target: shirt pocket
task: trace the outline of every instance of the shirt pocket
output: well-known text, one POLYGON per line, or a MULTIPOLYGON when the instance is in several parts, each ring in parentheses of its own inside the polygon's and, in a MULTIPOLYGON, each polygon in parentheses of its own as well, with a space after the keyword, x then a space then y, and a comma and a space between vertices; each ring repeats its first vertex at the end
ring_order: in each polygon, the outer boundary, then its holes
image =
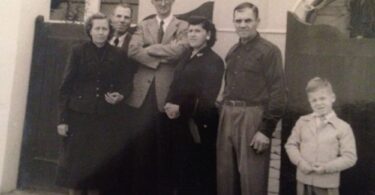
POLYGON ((259 74, 262 74, 261 71, 260 65, 249 64, 243 67, 244 72, 245 72, 249 74, 254 74, 260 76, 259 74))
POLYGON ((236 80, 240 80, 238 82, 241 87, 241 91, 242 91, 247 94, 246 96, 255 98, 259 98, 259 94, 261 94, 264 89, 265 83, 264 75, 261 66, 262 65, 260 61, 256 58, 250 57, 252 58, 248 57, 241 63, 243 63, 240 69, 239 68, 240 72, 236 76, 236 80))
POLYGON ((251 74, 254 74, 256 76, 261 76, 262 74, 262 69, 261 56, 256 54, 252 54, 245 58, 245 62, 243 62, 244 64, 242 68, 244 72, 251 74))

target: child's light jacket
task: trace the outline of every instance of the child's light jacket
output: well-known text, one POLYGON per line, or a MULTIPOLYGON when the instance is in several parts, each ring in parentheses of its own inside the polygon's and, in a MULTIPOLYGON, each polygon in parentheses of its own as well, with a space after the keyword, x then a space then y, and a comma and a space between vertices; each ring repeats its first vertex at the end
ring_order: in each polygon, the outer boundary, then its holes
POLYGON ((287 154, 293 164, 297 165, 297 180, 305 184, 311 185, 324 188, 335 188, 339 186, 340 178, 340 171, 347 169, 356 163, 357 159, 355 140, 352 130, 349 124, 337 117, 334 112, 333 115, 327 119, 325 124, 318 128, 315 115, 311 114, 300 117, 296 123, 288 140, 285 146, 287 154), (314 172, 307 174, 303 173, 298 167, 298 164, 303 160, 313 165, 317 163, 325 165, 325 173, 321 174, 318 174, 314 172))

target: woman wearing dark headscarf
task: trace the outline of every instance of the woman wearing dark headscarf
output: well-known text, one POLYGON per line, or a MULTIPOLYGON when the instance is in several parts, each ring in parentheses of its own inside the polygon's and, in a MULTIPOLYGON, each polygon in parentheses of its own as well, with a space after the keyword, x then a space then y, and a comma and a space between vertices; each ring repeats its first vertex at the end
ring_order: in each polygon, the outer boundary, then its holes
POLYGON ((199 17, 193 17, 189 19, 188 38, 190 49, 182 57, 175 71, 174 78, 169 92, 165 109, 167 116, 172 120, 174 124, 170 130, 173 134, 176 158, 177 169, 177 184, 178 194, 202 194, 206 195, 215 194, 216 188, 216 176, 215 149, 218 120, 218 112, 215 103, 217 97, 221 86, 222 77, 224 70, 224 62, 211 48, 214 44, 216 40, 216 31, 215 27, 209 20, 199 17))
POLYGON ((85 25, 86 31, 91 40, 83 44, 73 48, 70 58, 66 66, 62 83, 60 88, 59 105, 60 115, 57 130, 59 135, 63 136, 63 149, 59 165, 56 183, 60 186, 66 187, 70 189, 70 194, 99 194, 98 190, 105 181, 111 168, 110 164, 113 158, 120 150, 119 144, 121 136, 119 132, 120 125, 118 115, 121 108, 120 102, 130 94, 132 85, 132 75, 128 65, 126 56, 122 55, 121 51, 107 43, 108 37, 111 31, 109 21, 105 15, 99 13, 93 15, 86 21, 85 25))

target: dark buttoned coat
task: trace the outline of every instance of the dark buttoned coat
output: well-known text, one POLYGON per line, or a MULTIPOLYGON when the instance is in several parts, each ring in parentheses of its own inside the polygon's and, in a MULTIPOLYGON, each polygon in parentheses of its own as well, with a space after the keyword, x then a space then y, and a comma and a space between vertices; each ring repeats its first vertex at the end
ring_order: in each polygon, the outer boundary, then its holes
POLYGON ((215 177, 216 173, 215 152, 216 138, 218 123, 218 112, 215 103, 217 97, 220 90, 222 78, 224 70, 224 62, 211 48, 207 47, 191 57, 192 51, 187 51, 182 57, 176 69, 169 93, 167 98, 167 102, 179 105, 181 114, 178 119, 170 120, 166 128, 169 129, 171 141, 175 152, 173 155, 177 164, 178 181, 185 181, 178 184, 180 186, 189 185, 189 189, 192 188, 201 194, 215 194, 215 177), (192 131, 192 123, 197 129, 192 131), (200 144, 195 144, 193 140, 197 143, 199 138, 200 144))
POLYGON ((108 92, 118 92, 126 98, 130 95, 132 84, 132 72, 126 56, 121 49, 107 44, 103 47, 99 49, 93 43, 89 42, 73 48, 70 58, 66 66, 62 83, 60 88, 59 105, 59 123, 68 125, 68 136, 63 138, 63 145, 58 168, 56 180, 56 184, 67 188, 82 189, 88 188, 97 189, 102 182, 108 179, 117 158, 124 146, 124 141, 126 137, 121 126, 122 119, 120 114, 125 104, 120 103, 113 105, 105 101, 105 94, 108 92))
POLYGON ((88 42, 73 48, 70 58, 66 66, 62 83, 60 88, 59 105, 60 114, 59 119, 60 123, 65 123, 67 119, 68 109, 83 113, 105 115, 110 114, 114 114, 116 109, 120 105, 113 105, 106 102, 104 98, 105 93, 110 92, 118 92, 126 98, 130 95, 132 88, 132 72, 126 56, 122 53, 120 49, 107 44, 99 51, 97 47, 91 42, 88 42))
MULTIPOLYGON (((224 61, 210 48, 206 47, 196 54, 195 56, 191 57, 191 50, 185 52, 177 66, 172 84, 166 101, 169 102, 180 105, 180 110, 182 117, 187 118, 195 117, 197 121, 205 118, 209 118, 210 110, 215 109, 215 102, 219 92, 221 85, 222 78, 224 70, 224 61)), ((198 126, 203 126, 205 122, 201 121, 203 123, 198 126)))

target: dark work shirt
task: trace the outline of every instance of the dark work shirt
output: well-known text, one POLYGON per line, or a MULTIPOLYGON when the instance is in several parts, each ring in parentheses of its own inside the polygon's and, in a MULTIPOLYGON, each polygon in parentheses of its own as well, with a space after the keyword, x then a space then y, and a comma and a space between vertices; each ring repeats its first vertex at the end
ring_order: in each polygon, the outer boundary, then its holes
POLYGON ((287 99, 286 94, 286 87, 282 63, 281 52, 275 45, 264 39, 258 35, 245 44, 239 43, 232 47, 226 56, 227 68, 225 80, 226 83, 223 96, 224 100, 239 100, 244 101, 249 105, 259 105, 264 106, 264 111, 263 120, 259 130, 270 138, 278 121, 283 114, 287 99))

